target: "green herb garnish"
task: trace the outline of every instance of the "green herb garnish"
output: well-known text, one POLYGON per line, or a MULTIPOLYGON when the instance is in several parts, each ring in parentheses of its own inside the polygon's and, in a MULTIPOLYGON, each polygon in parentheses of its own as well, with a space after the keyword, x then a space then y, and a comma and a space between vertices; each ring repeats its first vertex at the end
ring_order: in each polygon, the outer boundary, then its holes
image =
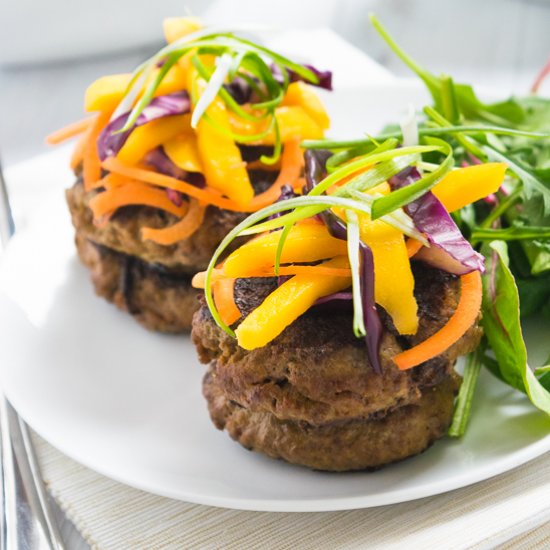
MULTIPOLYGON (((490 200, 469 205, 452 215, 463 232, 486 257, 487 272, 484 276, 483 324, 486 336, 485 343, 468 358, 464 381, 457 403, 450 435, 462 436, 470 414, 474 388, 482 365, 506 383, 526 393, 537 408, 550 414, 550 373, 547 367, 529 369, 519 316, 544 315, 550 320, 550 100, 533 96, 490 103, 483 102, 469 85, 455 82, 449 75, 435 76, 407 55, 375 17, 370 16, 374 27, 399 58, 422 80, 432 97, 433 105, 426 105, 418 122, 418 133, 421 145, 437 145, 437 150, 421 152, 409 165, 417 168, 422 175, 417 181, 372 202, 372 219, 378 218, 407 205, 427 192, 450 170, 463 165, 494 161, 507 163, 508 169, 504 185, 490 200)), ((345 140, 310 140, 303 142, 303 146, 312 149, 329 149, 335 153, 328 163, 329 178, 337 180, 342 168, 375 154, 376 148, 403 139, 402 133, 393 125, 381 134, 345 140)), ((361 202, 361 197, 344 186, 340 192, 361 202)), ((379 163, 374 171, 400 161, 395 155, 391 160, 379 163)), ((370 170, 360 175, 363 181, 369 178, 370 170)), ((385 154, 391 156, 391 150, 386 149, 385 154)))
POLYGON ((130 109, 135 98, 142 92, 141 97, 131 111, 124 126, 118 132, 124 132, 132 127, 143 110, 150 102, 163 79, 172 66, 186 55, 192 55, 192 64, 207 84, 202 96, 198 97, 195 90, 190 91, 195 108, 193 115, 193 126, 202 117, 220 131, 228 135, 238 143, 248 143, 257 141, 274 131, 275 137, 275 145, 273 155, 260 158, 265 164, 275 164, 279 159, 282 148, 280 133, 275 116, 275 111, 282 101, 289 83, 289 70, 308 82, 316 85, 319 81, 317 75, 308 68, 293 61, 269 49, 237 36, 230 32, 216 32, 206 29, 194 33, 166 46, 137 68, 121 105, 117 111, 130 109), (258 135, 241 135, 220 127, 205 114, 206 109, 217 95, 229 109, 245 120, 256 121, 267 120, 266 130, 258 135), (252 113, 241 107, 231 96, 224 86, 228 79, 241 78, 247 82, 258 96, 253 104, 254 112, 252 113), (201 62, 201 55, 214 55, 218 64, 213 70, 207 67, 201 62), (143 89, 144 84, 155 69, 162 62, 161 67, 153 80, 143 89), (268 63, 272 64, 282 75, 282 82, 277 79, 268 63))

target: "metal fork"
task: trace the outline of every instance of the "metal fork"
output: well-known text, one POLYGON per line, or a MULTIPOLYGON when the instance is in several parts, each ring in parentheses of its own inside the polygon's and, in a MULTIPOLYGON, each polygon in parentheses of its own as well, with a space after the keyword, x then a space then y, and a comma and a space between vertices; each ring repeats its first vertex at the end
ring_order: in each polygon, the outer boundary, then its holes
MULTIPOLYGON (((67 547, 63 541, 58 524, 61 520, 65 532, 71 537, 71 548, 89 548, 72 523, 66 518, 53 499, 50 499, 44 485, 28 427, 5 397, 0 393, 1 468, 2 486, 2 507, 0 548, 8 550, 30 550, 41 549, 62 550, 67 547)), ((0 237, 3 249, 15 230, 7 189, 0 164, 0 237)))

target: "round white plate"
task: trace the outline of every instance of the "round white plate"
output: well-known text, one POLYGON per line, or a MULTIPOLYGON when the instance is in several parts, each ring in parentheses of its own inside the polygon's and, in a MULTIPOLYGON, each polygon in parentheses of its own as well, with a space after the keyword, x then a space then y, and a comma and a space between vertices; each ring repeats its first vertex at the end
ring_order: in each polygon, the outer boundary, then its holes
MULTIPOLYGON (((44 206, 24 223, 10 245, 0 267, 0 375, 5 393, 28 423, 42 436, 67 455, 102 474, 144 490, 179 499, 218 506, 261 511, 323 511, 375 506, 433 495, 480 481, 515 467, 550 450, 550 419, 535 410, 523 395, 506 387, 489 374, 484 374, 477 389, 471 424, 463 441, 442 440, 420 456, 374 473, 333 474, 316 472, 248 452, 212 426, 201 393, 201 380, 205 367, 199 364, 189 338, 164 336, 147 332, 131 318, 95 296, 86 270, 79 264, 74 251, 72 230, 60 186, 72 184, 66 169, 66 154, 56 153, 25 165, 26 179, 38 181, 45 174, 50 181, 59 173, 59 184, 45 193, 44 206)), ((416 86, 395 84, 370 88, 340 91, 327 101, 336 121, 335 135, 360 135, 362 130, 374 131, 406 110, 410 101, 420 106, 425 98, 416 86)), ((540 363, 548 352, 547 326, 530 326, 527 332, 532 361, 540 363)))

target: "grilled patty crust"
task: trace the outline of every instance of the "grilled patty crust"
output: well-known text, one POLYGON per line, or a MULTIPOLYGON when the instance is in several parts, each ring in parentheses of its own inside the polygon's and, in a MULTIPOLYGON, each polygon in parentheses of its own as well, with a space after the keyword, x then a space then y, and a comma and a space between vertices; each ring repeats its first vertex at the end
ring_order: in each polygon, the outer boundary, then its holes
MULTIPOLYGON (((389 317, 381 310, 384 329, 380 353, 383 375, 377 375, 369 365, 364 340, 355 338, 352 329, 352 312, 314 308, 303 315, 271 342, 262 348, 246 351, 216 325, 204 304, 194 317, 192 336, 202 362, 211 364, 205 380, 204 389, 212 418, 219 429, 224 427, 223 418, 231 419, 227 427, 230 434, 240 440, 240 433, 247 433, 247 440, 255 440, 253 448, 262 451, 263 436, 254 438, 246 424, 239 430, 235 425, 236 419, 254 419, 254 425, 287 431, 293 426, 292 433, 305 433, 304 429, 295 429, 295 424, 311 430, 327 430, 329 426, 348 425, 354 434, 362 425, 366 434, 372 427, 371 421, 382 419, 406 407, 423 407, 426 393, 454 379, 453 367, 457 357, 474 349, 480 341, 481 330, 475 325, 455 344, 443 354, 415 368, 405 371, 398 370, 391 358, 397 353, 412 346, 430 336, 445 324, 456 308, 459 295, 459 282, 455 277, 414 261, 415 293, 419 306, 420 327, 416 336, 406 337, 398 335, 389 317), (221 412, 231 405, 235 413, 225 416, 221 412), (228 404, 220 405, 222 396, 228 404)), ((275 279, 244 279, 238 281, 235 288, 236 302, 243 315, 255 308, 276 285, 275 279)), ((449 405, 438 410, 451 411, 444 420, 441 412, 435 414, 441 427, 450 421, 453 398, 452 392, 447 391, 440 394, 448 397, 449 405)), ((264 451, 304 465, 313 465, 301 454, 293 458, 270 447, 264 451)), ((413 448, 405 456, 416 454, 444 432, 443 428, 437 437, 433 429, 421 445, 413 448)), ((349 469, 357 468, 363 458, 349 456, 349 469)), ((335 469, 348 469, 340 461, 335 469)), ((394 461, 404 457, 395 455, 394 461)), ((369 462, 364 467, 375 466, 369 462)))
POLYGON ((191 287, 191 275, 184 273, 179 274, 166 270, 162 265, 143 262, 137 258, 113 250, 90 240, 77 232, 76 243, 78 254, 83 264, 89 268, 93 284, 98 295, 115 304, 118 308, 131 314, 137 321, 148 329, 168 333, 182 333, 190 330, 193 315, 199 305, 198 298, 200 291, 191 287))
POLYGON ((394 409, 384 415, 316 425, 297 420, 283 420, 266 411, 249 409, 228 398, 218 377, 216 367, 211 367, 204 379, 203 393, 207 400, 212 421, 219 430, 226 429, 230 436, 247 449, 262 452, 273 458, 278 458, 318 470, 341 471, 375 469, 420 453, 445 434, 452 418, 454 396, 459 385, 458 375, 448 376, 435 386, 425 388, 417 402, 394 409))
MULTIPOLYGON (((94 193, 86 193, 80 177, 71 188, 66 191, 66 198, 76 232, 75 240, 80 259, 90 270, 96 293, 134 316, 142 325, 151 330, 169 333, 190 332, 192 317, 199 305, 197 299, 199 292, 191 287, 191 279, 194 274, 205 269, 215 249, 228 232, 245 218, 247 214, 224 210, 211 206, 207 208, 203 223, 192 236, 173 245, 165 246, 141 239, 142 227, 162 228, 173 224, 178 220, 172 214, 147 206, 127 206, 119 209, 106 225, 94 225, 92 212, 88 205, 94 193)), ((276 176, 276 172, 252 171, 251 178, 256 192, 260 193, 270 185, 276 176)), ((243 239, 237 239, 226 253, 243 244, 243 239)))

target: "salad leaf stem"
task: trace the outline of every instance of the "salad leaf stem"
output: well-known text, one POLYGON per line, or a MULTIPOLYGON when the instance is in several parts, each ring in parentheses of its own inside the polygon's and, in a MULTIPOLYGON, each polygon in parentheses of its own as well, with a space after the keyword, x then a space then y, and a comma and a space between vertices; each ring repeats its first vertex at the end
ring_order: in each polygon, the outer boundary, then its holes
POLYGON ((535 239, 544 240, 550 239, 550 227, 528 226, 514 226, 502 229, 483 228, 481 227, 472 229, 472 240, 478 241, 497 240, 503 241, 526 240, 531 240, 535 239))
POLYGON ((482 364, 481 359, 485 352, 485 348, 481 343, 476 350, 468 355, 464 372, 463 379, 456 402, 455 409, 451 425, 447 434, 452 437, 463 437, 471 414, 471 409, 475 390, 478 380, 482 364))
POLYGON ((521 183, 516 186, 516 188, 509 195, 499 202, 499 203, 483 221, 479 225, 479 227, 484 228, 491 228, 494 222, 498 220, 509 208, 519 200, 523 191, 521 183))
MULTIPOLYGON (((429 127, 423 126, 418 129, 419 136, 433 136, 462 134, 466 135, 485 134, 491 134, 507 136, 523 137, 533 139, 545 139, 550 138, 550 133, 544 133, 504 127, 487 125, 474 125, 470 124, 458 125, 444 124, 446 125, 435 127, 429 127)), ((402 132, 386 132, 370 137, 361 138, 350 140, 332 140, 328 139, 316 140, 303 140, 302 147, 309 149, 322 149, 341 150, 357 147, 366 146, 372 143, 372 139, 380 141, 392 138, 402 138, 402 132)))
POLYGON ((443 75, 441 78, 441 93, 442 103, 441 107, 443 111, 445 118, 449 120, 454 125, 459 123, 461 116, 456 97, 454 84, 452 78, 448 75, 443 75))
POLYGON ((395 41, 388 33, 374 14, 370 14, 369 17, 372 24, 377 31, 383 38, 389 46, 400 59, 414 72, 422 79, 436 101, 438 99, 440 88, 439 80, 415 62, 395 41))

